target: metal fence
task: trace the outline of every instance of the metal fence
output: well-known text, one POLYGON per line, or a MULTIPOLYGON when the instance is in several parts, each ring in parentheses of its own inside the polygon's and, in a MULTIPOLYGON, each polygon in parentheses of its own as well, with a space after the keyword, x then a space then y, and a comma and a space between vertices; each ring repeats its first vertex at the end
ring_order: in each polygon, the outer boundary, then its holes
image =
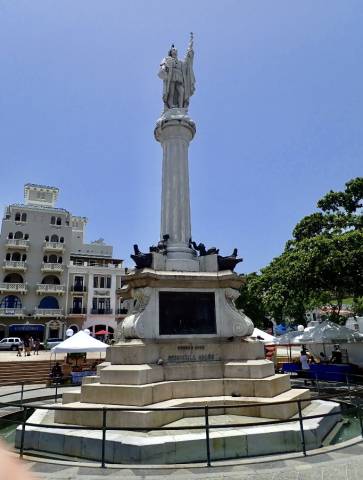
MULTIPOLYGON (((33 423, 28 421, 29 413, 35 409, 46 410, 69 410, 69 408, 58 405, 48 405, 36 403, 32 403, 30 399, 25 399, 25 393, 44 389, 44 387, 26 388, 25 383, 19 384, 7 384, 7 386, 19 385, 20 389, 14 392, 0 395, 0 399, 10 395, 19 395, 19 400, 11 402, 0 402, 0 408, 17 407, 22 414, 20 419, 15 421, 4 418, 0 421, 15 423, 21 426, 19 455, 22 459, 25 452, 24 444, 26 427, 33 427, 80 430, 101 431, 101 444, 99 460, 99 464, 102 468, 106 468, 106 459, 105 455, 107 431, 122 431, 144 432, 148 430, 156 431, 205 430, 205 465, 212 466, 210 431, 223 429, 271 426, 298 422, 300 430, 301 453, 306 457, 307 449, 305 437, 304 422, 313 419, 319 419, 331 416, 339 416, 342 412, 342 405, 356 416, 359 420, 360 433, 363 439, 363 393, 351 379, 347 379, 346 390, 335 395, 317 395, 311 400, 329 400, 339 403, 341 411, 312 415, 303 415, 303 409, 310 399, 303 399, 264 403, 263 406, 274 405, 288 405, 293 403, 297 405, 297 413, 295 418, 270 420, 260 422, 217 424, 210 424, 211 411, 215 412, 219 410, 249 408, 261 406, 260 402, 236 405, 173 407, 164 408, 142 407, 116 407, 112 408, 80 407, 72 408, 72 411, 102 412, 102 426, 98 427, 74 425, 46 424, 33 423), (161 411, 165 412, 172 411, 189 411, 200 411, 200 417, 204 417, 204 425, 173 426, 155 427, 148 429, 144 427, 130 428, 113 427, 107 424, 108 412, 161 411)), ((54 382, 54 402, 56 403, 61 395, 58 391, 61 382, 54 382)), ((363 376, 355 375, 350 376, 363 383, 363 376)), ((80 463, 85 459, 79 459, 80 463)))

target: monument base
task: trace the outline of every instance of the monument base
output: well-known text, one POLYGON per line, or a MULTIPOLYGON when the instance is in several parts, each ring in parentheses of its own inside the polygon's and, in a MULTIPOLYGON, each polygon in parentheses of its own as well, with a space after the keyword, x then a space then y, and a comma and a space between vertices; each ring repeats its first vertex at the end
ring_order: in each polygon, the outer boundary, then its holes
MULTIPOLYGON (((105 453, 105 462, 116 464, 168 464, 198 462, 206 463, 206 450, 205 419, 200 415, 193 418, 184 418, 164 425, 166 430, 138 432, 122 430, 114 430, 106 432, 105 453), (171 430, 167 427, 184 427, 200 425, 200 429, 171 430)), ((299 420, 275 425, 262 425, 264 420, 251 416, 242 416, 238 414, 226 414, 216 416, 212 414, 209 418, 210 426, 210 452, 212 461, 242 458, 265 455, 301 452, 301 434, 299 420), (246 423, 257 423, 252 427, 231 427, 227 424, 243 424, 246 423), (212 429, 214 424, 226 424, 225 428, 212 429)), ((58 424, 54 423, 54 428, 44 428, 41 424, 50 424, 54 422, 52 411, 36 410, 28 421, 39 426, 26 426, 24 438, 24 448, 33 450, 86 459, 100 462, 102 447, 102 432, 93 430, 61 429, 57 428, 58 424)), ((304 415, 318 415, 315 419, 304 420, 305 448, 309 450, 321 447, 323 440, 340 418, 339 407, 335 402, 314 400, 304 411, 304 415)), ((16 445, 19 449, 21 438, 21 425, 16 431, 16 445)), ((111 421, 108 425, 114 427, 111 421)), ((88 416, 94 415, 91 411, 88 416)))

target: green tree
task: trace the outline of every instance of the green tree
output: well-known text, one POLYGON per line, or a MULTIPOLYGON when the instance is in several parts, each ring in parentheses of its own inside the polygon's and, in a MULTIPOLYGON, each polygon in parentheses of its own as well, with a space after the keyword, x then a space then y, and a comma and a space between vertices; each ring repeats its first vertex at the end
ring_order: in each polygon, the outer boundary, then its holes
POLYGON ((351 295, 355 300, 363 295, 363 218, 362 214, 363 196, 363 177, 358 177, 346 183, 346 189, 341 192, 329 192, 317 204, 319 211, 303 218, 296 226, 293 232, 293 238, 287 242, 285 250, 266 267, 262 269, 259 275, 255 274, 246 276, 246 284, 241 291, 240 306, 247 312, 250 303, 260 304, 264 314, 272 316, 278 321, 292 318, 300 322, 304 322, 304 313, 308 308, 329 304, 333 307, 332 317, 339 321, 343 299, 351 295))

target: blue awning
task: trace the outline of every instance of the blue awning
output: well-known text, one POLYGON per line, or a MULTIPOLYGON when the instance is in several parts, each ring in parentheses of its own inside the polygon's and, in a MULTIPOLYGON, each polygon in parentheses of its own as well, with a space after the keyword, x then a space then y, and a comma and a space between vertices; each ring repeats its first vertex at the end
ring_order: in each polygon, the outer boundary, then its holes
POLYGON ((45 328, 44 325, 38 324, 14 324, 9 326, 9 335, 13 335, 23 333, 43 333, 45 328))

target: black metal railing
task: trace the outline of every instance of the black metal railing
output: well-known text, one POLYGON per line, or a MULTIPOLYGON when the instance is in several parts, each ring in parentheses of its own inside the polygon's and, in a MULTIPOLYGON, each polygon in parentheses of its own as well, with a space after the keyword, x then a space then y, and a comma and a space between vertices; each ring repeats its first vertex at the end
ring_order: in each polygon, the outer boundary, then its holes
MULTIPOLYGON (((13 407, 18 407, 23 414, 19 421, 8 420, 3 416, 2 421, 7 421, 21 425, 21 433, 18 451, 21 458, 26 451, 25 444, 26 427, 40 427, 46 429, 56 428, 57 430, 66 429, 101 432, 101 443, 99 453, 99 463, 101 467, 106 468, 106 444, 107 432, 119 431, 121 426, 112 426, 107 423, 108 413, 115 412, 160 411, 165 412, 178 411, 185 412, 189 411, 200 412, 200 416, 204 418, 203 425, 193 425, 154 427, 148 429, 154 431, 180 431, 203 430, 205 434, 205 463, 208 467, 212 466, 213 446, 210 439, 210 432, 214 430, 255 427, 275 426, 298 422, 299 427, 301 448, 301 453, 306 457, 308 449, 306 442, 306 428, 304 424, 307 420, 320 419, 328 417, 340 417, 342 409, 348 409, 350 413, 354 413, 359 421, 360 437, 363 438, 363 391, 355 388, 355 380, 363 381, 363 376, 349 374, 346 385, 348 391, 334 395, 333 400, 331 395, 319 395, 313 399, 318 400, 332 400, 338 404, 340 409, 333 412, 305 416, 303 410, 310 401, 309 397, 285 401, 266 402, 262 406, 296 405, 295 411, 298 412, 292 418, 261 421, 257 422, 217 424, 210 422, 210 415, 216 416, 219 410, 222 415, 227 407, 230 411, 241 409, 246 409, 260 407, 262 403, 245 403, 230 405, 206 405, 182 407, 119 407, 115 405, 111 408, 105 407, 72 407, 72 412, 102 412, 102 425, 98 427, 91 426, 58 424, 34 423, 28 421, 29 411, 35 409, 56 411, 57 410, 69 411, 68 407, 57 405, 38 404, 34 403, 25 404, 31 400, 25 398, 26 392, 45 389, 42 387, 26 389, 24 383, 18 384, 14 383, 2 384, 2 386, 19 385, 21 390, 0 395, 1 399, 10 395, 19 395, 19 400, 14 402, 0 402, 0 408, 13 407), (349 392, 350 404, 346 402, 347 392, 349 392)), ((63 379, 53 379, 54 393, 54 402, 56 403, 61 395, 58 391, 63 379)), ((146 428, 142 427, 122 427, 122 430, 138 432, 145 432, 146 428)), ((72 456, 72 462, 76 461, 72 456)), ((46 456, 49 458, 49 451, 46 456)))
POLYGON ((108 308, 92 308, 91 313, 94 314, 112 314, 113 312, 113 310, 108 308))
POLYGON ((74 285, 71 286, 71 291, 74 292, 85 292, 87 291, 87 287, 86 286, 74 284, 74 285))
POLYGON ((117 314, 119 314, 123 315, 128 313, 128 309, 126 308, 118 308, 117 310, 117 314))
POLYGON ((86 314, 87 312, 87 308, 83 307, 78 307, 80 308, 76 307, 78 308, 70 308, 69 310, 69 314, 86 314))

